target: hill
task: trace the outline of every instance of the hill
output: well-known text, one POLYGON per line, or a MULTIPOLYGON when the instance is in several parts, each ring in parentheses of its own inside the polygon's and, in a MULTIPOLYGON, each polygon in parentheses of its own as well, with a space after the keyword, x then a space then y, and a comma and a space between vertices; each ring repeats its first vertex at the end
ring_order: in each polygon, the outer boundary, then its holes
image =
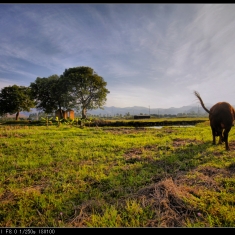
MULTIPOLYGON (((99 115, 103 116, 104 115, 113 116, 118 114, 125 115, 128 113, 131 115, 148 114, 146 115, 152 114, 150 115, 156 114, 163 115, 165 114, 176 115, 179 113, 194 113, 205 114, 205 112, 203 108, 199 105, 187 105, 189 106, 184 106, 177 108, 173 107, 164 109, 164 108, 151 108, 139 106, 127 107, 122 108, 113 106, 109 107, 105 106, 104 107, 103 109, 89 110, 88 109, 88 114, 95 115, 99 115)), ((30 113, 35 113, 39 112, 35 109, 32 109, 31 112, 21 112, 20 114, 28 117, 30 113)), ((209 108, 213 105, 210 104, 205 104, 206 107, 209 108)))
MULTIPOLYGON (((162 115, 167 114, 176 115, 179 113, 189 113, 196 112, 194 113, 204 114, 205 112, 203 108, 199 106, 191 105, 187 106, 183 106, 178 108, 173 107, 165 109, 161 108, 153 108, 153 109, 145 107, 137 106, 121 108, 112 106, 113 107, 107 107, 105 106, 103 110, 101 109, 93 110, 89 110, 88 113, 95 115, 111 115, 111 116, 119 114, 125 115, 126 114, 129 112, 130 115, 139 115, 140 113, 145 114, 158 114, 162 115)), ((206 107, 210 108, 212 106, 210 105, 206 105, 206 107)))

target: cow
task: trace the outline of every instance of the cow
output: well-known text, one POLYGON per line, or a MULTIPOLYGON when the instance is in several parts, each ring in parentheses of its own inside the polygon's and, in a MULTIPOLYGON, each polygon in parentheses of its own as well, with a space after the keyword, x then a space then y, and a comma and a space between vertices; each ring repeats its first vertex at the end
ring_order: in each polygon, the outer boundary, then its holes
POLYGON ((213 138, 213 143, 215 146, 216 142, 216 136, 219 136, 219 140, 218 144, 222 144, 222 142, 225 142, 225 146, 226 150, 230 150, 228 143, 228 135, 230 130, 233 125, 233 123, 235 116, 235 111, 234 109, 229 103, 225 102, 219 102, 214 105, 208 110, 205 106, 198 92, 194 91, 195 96, 199 99, 201 105, 204 110, 209 113, 209 117, 213 138))

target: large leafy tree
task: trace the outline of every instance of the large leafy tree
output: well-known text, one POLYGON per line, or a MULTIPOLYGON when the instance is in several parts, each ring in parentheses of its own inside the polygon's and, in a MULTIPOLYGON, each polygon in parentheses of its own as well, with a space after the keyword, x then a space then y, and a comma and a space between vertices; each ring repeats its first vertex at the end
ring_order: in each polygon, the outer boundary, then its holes
POLYGON ((16 118, 14 119, 18 120, 20 111, 25 111, 29 112, 31 108, 35 107, 35 103, 31 95, 31 90, 29 87, 13 85, 14 86, 3 87, 5 88, 1 89, 0 96, 0 115, 12 114, 16 114, 16 118))
POLYGON ((95 73, 93 69, 89 67, 82 66, 66 69, 61 77, 62 81, 66 88, 69 96, 73 102, 73 106, 82 111, 82 118, 86 118, 86 114, 87 110, 90 110, 100 108, 105 104, 107 94, 110 93, 106 86, 107 84, 102 77, 95 73))
MULTIPOLYGON (((47 78, 43 77, 44 78, 37 77, 37 79, 32 83, 30 85, 32 92, 32 94, 35 99, 37 104, 36 107, 38 110, 42 110, 46 113, 51 113, 59 109, 62 111, 62 108, 66 108, 69 107, 69 97, 68 97, 66 92, 66 88, 59 76, 55 74, 56 75, 52 75, 47 78)), ((62 117, 62 113, 61 114, 61 119, 62 117)))

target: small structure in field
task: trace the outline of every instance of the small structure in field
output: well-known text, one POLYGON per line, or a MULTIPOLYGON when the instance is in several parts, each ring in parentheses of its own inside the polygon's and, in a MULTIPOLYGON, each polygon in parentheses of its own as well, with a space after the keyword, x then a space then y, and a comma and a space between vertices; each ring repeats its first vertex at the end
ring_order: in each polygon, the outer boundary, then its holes
POLYGON ((74 116, 74 110, 70 109, 67 109, 64 114, 64 118, 67 119, 67 118, 72 119, 76 118, 74 116))
POLYGON ((66 111, 59 109, 55 112, 55 117, 58 117, 60 119, 69 119, 67 118, 71 119, 74 119, 74 110, 70 109, 67 109, 66 111))
POLYGON ((134 115, 134 119, 150 119, 150 115, 134 115))

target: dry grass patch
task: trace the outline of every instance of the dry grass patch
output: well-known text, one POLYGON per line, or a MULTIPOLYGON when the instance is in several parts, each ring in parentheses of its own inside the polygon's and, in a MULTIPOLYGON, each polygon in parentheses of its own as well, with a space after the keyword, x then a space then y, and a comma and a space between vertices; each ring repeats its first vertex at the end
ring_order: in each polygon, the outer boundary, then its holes
POLYGON ((203 141, 195 139, 188 139, 177 138, 173 139, 173 147, 180 147, 188 145, 188 144, 193 145, 198 145, 203 143, 203 141))
MULTIPOLYGON (((65 221, 64 221, 68 227, 87 227, 87 222, 91 221, 90 220, 91 215, 94 213, 94 209, 101 208, 103 207, 104 202, 103 202, 99 200, 88 200, 79 205, 80 206, 73 205, 73 208, 74 214, 69 218, 65 221)), ((59 218, 58 223, 62 222, 61 221, 59 218)), ((99 211, 102 212, 102 210, 99 211)))
POLYGON ((142 200, 145 207, 149 207, 155 212, 154 219, 149 220, 146 225, 146 227, 184 227, 186 224, 186 220, 190 218, 195 221, 196 214, 200 211, 186 202, 185 197, 191 200, 195 199, 193 195, 190 188, 186 186, 178 185, 171 178, 167 178, 155 184, 146 187, 139 190, 136 197, 141 200, 142 200))
POLYGON ((149 145, 144 147, 138 148, 132 148, 127 150, 124 154, 124 158, 127 164, 128 163, 132 163, 144 161, 151 162, 155 161, 154 160, 152 156, 151 152, 155 152, 158 151, 158 146, 156 145, 149 145), (143 159, 143 154, 145 154, 145 156, 143 159))
MULTIPOLYGON (((119 208, 124 208, 129 200, 136 200, 141 206, 143 208, 153 211, 153 218, 147 221, 144 227, 182 227, 186 226, 186 221, 189 219, 193 220, 197 220, 197 214, 201 212, 196 208, 186 202, 185 198, 192 200, 194 199, 194 195, 190 192, 193 190, 185 186, 180 186, 173 182, 172 178, 167 178, 157 183, 143 188, 136 193, 124 198, 120 199, 116 202, 119 208)), ((103 214, 104 202, 100 201, 91 200, 76 207, 74 207, 74 215, 67 221, 67 225, 74 227, 86 227, 87 222, 91 221, 92 212, 93 214, 95 209, 97 213, 103 214)))

